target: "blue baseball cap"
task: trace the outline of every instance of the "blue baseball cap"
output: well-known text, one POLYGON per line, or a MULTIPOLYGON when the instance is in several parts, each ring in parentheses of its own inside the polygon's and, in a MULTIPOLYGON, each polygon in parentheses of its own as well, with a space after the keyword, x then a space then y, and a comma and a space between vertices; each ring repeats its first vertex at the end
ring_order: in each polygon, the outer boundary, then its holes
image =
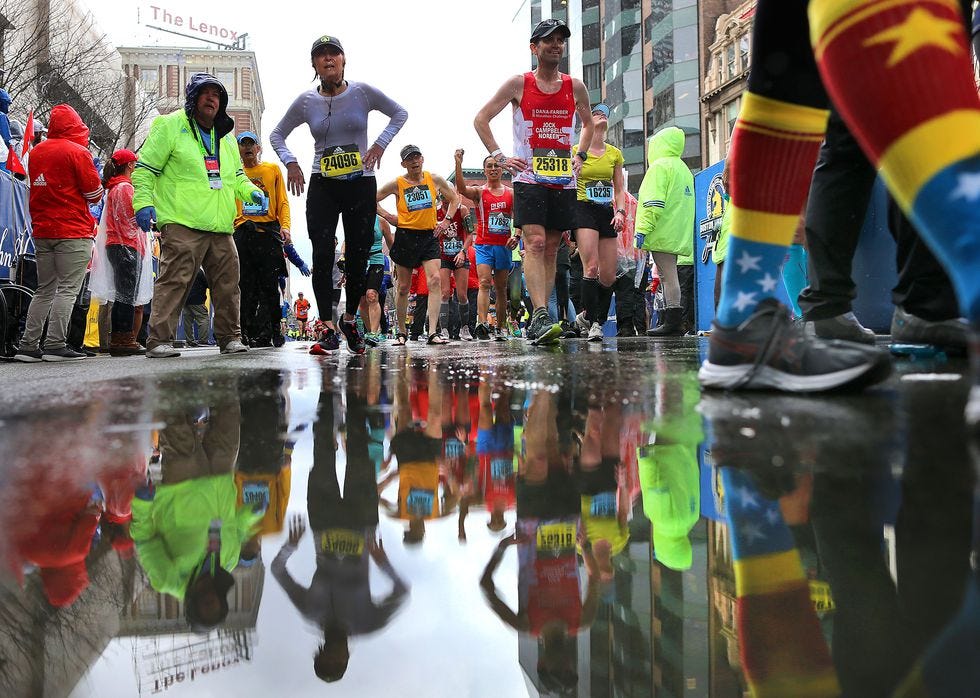
POLYGON ((250 131, 245 131, 247 132, 243 132, 237 136, 237 142, 240 143, 245 139, 249 139, 253 140, 256 144, 260 144, 260 139, 255 133, 250 131))
POLYGON ((599 103, 592 107, 591 113, 595 113, 597 112, 602 113, 604 117, 608 119, 610 114, 610 109, 605 103, 599 103))

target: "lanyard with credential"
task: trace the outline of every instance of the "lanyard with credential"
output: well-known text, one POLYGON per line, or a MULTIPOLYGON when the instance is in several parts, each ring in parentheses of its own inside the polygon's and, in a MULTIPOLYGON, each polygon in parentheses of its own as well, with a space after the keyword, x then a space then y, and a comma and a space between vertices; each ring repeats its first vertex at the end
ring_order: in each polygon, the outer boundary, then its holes
POLYGON ((205 163, 206 171, 209 183, 211 189, 217 190, 222 188, 222 184, 220 172, 220 141, 215 139, 215 134, 213 126, 209 134, 211 147, 214 151, 213 155, 203 142, 203 136, 199 137, 198 130, 196 124, 191 120, 191 126, 194 131, 195 140, 198 145, 205 163))

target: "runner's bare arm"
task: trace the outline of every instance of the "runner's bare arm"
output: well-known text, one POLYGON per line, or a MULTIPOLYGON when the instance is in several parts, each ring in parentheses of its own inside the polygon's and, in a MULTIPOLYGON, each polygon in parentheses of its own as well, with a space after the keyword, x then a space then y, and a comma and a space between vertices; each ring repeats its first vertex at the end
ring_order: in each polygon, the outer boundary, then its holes
MULTIPOLYGON (((506 107, 508 103, 519 104, 523 90, 523 75, 515 75, 506 81, 491 99, 478 113, 474 119, 474 126, 480 139, 491 154, 496 154, 500 149, 493 135, 489 122, 495 117, 506 107)), ((526 164, 514 158, 508 158, 507 164, 501 163, 502 167, 514 171, 509 164, 521 170, 525 169, 526 164)), ((588 102, 588 97, 586 92, 586 102, 588 102)))
POLYGON ((391 230, 391 226, 385 218, 381 216, 380 221, 380 225, 383 238, 389 250, 390 250, 394 243, 393 235, 391 230))
POLYGON ((446 215, 443 221, 444 225, 443 228, 448 227, 451 220, 455 215, 460 206, 460 199, 454 187, 450 186, 446 180, 437 174, 431 174, 432 178, 438 190, 447 201, 446 215))
MULTIPOLYGON (((587 89, 581 80, 573 78, 572 83, 576 107, 576 114, 582 125, 578 151, 586 154, 591 146, 594 133, 594 127, 592 119, 590 102, 587 89)), ((575 157, 573 163, 573 169, 577 175, 583 163, 581 158, 575 157)))
POLYGON ((455 152, 455 181, 457 192, 461 195, 466 197, 476 202, 481 193, 481 188, 469 186, 466 184, 463 172, 462 162, 464 153, 464 149, 457 149, 455 152))
POLYGON ((616 166, 613 173, 614 205, 614 215, 611 223, 617 233, 622 230, 626 219, 625 214, 620 212, 625 209, 625 180, 622 167, 616 166))
POLYGON ((397 194, 397 181, 393 180, 380 187, 377 191, 376 201, 378 202, 377 209, 377 214, 391 225, 397 226, 397 216, 390 213, 380 205, 380 202, 389 197, 397 194))

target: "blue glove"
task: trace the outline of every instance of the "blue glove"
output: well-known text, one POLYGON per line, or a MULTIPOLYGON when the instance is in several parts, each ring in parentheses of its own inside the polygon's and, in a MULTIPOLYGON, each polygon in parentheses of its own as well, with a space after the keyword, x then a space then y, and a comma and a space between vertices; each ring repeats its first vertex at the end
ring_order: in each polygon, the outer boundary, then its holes
POLYGON ((310 277, 312 273, 309 267, 308 267, 304 261, 299 268, 301 274, 306 277, 310 277))
POLYGON ((304 276, 311 276, 311 272, 308 266, 299 255, 292 243, 284 244, 284 251, 290 262, 294 264, 304 276))
POLYGON ((260 205, 264 203, 264 194, 259 190, 255 190, 251 192, 251 200, 253 204, 260 205))
POLYGON ((156 218, 155 208, 152 206, 146 206, 137 211, 135 215, 138 226, 145 232, 149 232, 153 223, 155 222, 156 218))
POLYGON ((637 249, 642 249, 645 238, 645 235, 641 233, 636 233, 634 237, 634 244, 637 249))

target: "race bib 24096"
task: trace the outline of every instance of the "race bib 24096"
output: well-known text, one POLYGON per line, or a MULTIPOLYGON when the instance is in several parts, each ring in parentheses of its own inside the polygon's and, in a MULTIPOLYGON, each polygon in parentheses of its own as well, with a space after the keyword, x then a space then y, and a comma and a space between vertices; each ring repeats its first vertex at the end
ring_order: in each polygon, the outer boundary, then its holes
POLYGON ((322 175, 332 178, 352 179, 361 176, 363 172, 363 166, 362 157, 357 146, 353 144, 338 146, 331 146, 325 149, 320 162, 320 170, 322 175))

